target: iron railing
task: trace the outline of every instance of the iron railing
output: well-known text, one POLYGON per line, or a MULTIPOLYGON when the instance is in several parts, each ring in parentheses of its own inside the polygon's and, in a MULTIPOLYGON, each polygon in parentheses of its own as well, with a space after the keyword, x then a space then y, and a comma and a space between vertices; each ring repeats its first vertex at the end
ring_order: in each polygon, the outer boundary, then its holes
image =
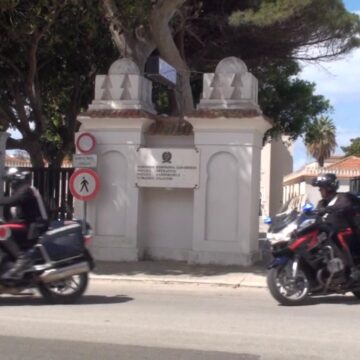
MULTIPOLYGON (((41 194, 49 211, 50 215, 52 219, 72 219, 74 209, 73 202, 73 197, 69 189, 69 181, 70 177, 74 171, 74 168, 44 168, 22 167, 18 167, 19 171, 27 171, 31 173, 33 186, 37 188, 41 194)), ((5 184, 5 194, 9 194, 10 192, 9 184, 5 184)))

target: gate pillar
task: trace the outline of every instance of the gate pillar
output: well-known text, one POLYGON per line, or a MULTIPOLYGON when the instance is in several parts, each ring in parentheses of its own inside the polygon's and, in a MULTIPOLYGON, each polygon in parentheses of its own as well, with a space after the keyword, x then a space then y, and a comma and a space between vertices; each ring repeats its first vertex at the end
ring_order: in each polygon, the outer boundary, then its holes
MULTIPOLYGON (((112 261, 133 261, 141 258, 141 246, 139 242, 139 214, 141 206, 141 202, 139 190, 136 186, 135 172, 136 154, 139 147, 143 144, 144 138, 143 133, 152 122, 152 115, 155 111, 151 102, 151 82, 140 75, 140 72, 135 63, 127 59, 121 59, 112 64, 107 75, 97 75, 95 83, 95 98, 86 113, 79 115, 78 120, 82 123, 78 137, 81 132, 90 132, 96 138, 97 172, 100 178, 100 190, 98 196, 87 204, 88 218, 93 227, 94 239, 92 246, 93 255, 97 260, 112 261)), ((81 204, 76 202, 76 215, 81 216, 81 204)))
POLYGON ((257 103, 257 79, 247 71, 246 65, 239 59, 232 57, 223 60, 219 63, 214 74, 205 74, 202 99, 196 111, 187 118, 194 128, 195 146, 200 152, 200 187, 194 190, 193 221, 193 244, 189 262, 202 263, 236 264, 247 266, 254 262, 258 255, 258 227, 260 196, 260 165, 262 142, 265 131, 271 127, 270 123, 263 115, 257 103))

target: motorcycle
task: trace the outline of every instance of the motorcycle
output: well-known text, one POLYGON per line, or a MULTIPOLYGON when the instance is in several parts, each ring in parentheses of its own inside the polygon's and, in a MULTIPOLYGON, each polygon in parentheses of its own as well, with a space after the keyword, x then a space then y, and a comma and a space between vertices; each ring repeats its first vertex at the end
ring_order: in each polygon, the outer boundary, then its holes
MULTIPOLYGON (((6 294, 19 295, 25 290, 36 288, 40 293, 46 302, 50 304, 68 304, 76 302, 84 293, 88 284, 88 274, 94 267, 94 261, 88 247, 92 239, 92 232, 89 225, 79 220, 62 221, 58 220, 51 223, 47 231, 40 233, 34 246, 37 250, 38 256, 32 267, 27 270, 21 279, 15 281, 2 280, 1 276, 13 266, 20 251, 24 251, 24 242, 18 242, 14 248, 5 247, 3 241, 0 242, 0 294, 6 294)), ((9 230, 5 225, 0 225, 0 240, 6 239, 9 235, 9 230)))
POLYGON ((283 305, 303 305, 310 297, 322 295, 352 293, 360 300, 360 278, 350 279, 349 274, 349 266, 353 258, 355 266, 360 269, 360 258, 350 256, 350 240, 354 234, 352 229, 348 228, 339 232, 335 232, 331 225, 324 223, 322 217, 313 209, 312 205, 306 204, 302 212, 292 209, 288 209, 274 218, 270 225, 267 237, 270 244, 273 260, 268 269, 267 278, 267 285, 273 298, 283 305))

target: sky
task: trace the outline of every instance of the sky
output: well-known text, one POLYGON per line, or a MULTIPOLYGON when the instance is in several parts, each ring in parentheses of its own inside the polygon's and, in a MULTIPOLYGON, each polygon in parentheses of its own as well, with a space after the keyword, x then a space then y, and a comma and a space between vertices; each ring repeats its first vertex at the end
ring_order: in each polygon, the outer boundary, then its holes
MULTIPOLYGON (((349 146, 351 138, 360 137, 360 49, 357 49, 340 60, 313 65, 303 64, 303 69, 300 78, 316 83, 316 93, 322 95, 330 101, 334 110, 328 116, 333 120, 337 130, 336 138, 338 145, 334 155, 339 155, 343 154, 339 146, 349 146)), ((298 170, 307 163, 314 161, 312 157, 308 155, 301 138, 295 142, 294 151, 294 171, 298 170)), ((348 10, 357 14, 360 16, 360 0, 344 0, 344 4, 348 10)))

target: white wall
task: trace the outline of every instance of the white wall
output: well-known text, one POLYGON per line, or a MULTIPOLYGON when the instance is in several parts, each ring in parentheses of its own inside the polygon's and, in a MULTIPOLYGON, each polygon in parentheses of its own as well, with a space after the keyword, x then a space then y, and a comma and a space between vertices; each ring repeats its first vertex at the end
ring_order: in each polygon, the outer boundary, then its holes
POLYGON ((142 247, 145 258, 160 259, 169 259, 186 261, 192 246, 193 210, 193 190, 185 189, 166 189, 144 188, 142 191, 142 208, 140 220, 140 246, 142 247))
POLYGON ((284 176, 292 172, 293 166, 293 159, 292 154, 293 150, 292 145, 285 137, 282 139, 274 140, 266 144, 263 148, 261 154, 261 201, 262 215, 265 216, 276 214, 283 204, 283 180, 284 176))

